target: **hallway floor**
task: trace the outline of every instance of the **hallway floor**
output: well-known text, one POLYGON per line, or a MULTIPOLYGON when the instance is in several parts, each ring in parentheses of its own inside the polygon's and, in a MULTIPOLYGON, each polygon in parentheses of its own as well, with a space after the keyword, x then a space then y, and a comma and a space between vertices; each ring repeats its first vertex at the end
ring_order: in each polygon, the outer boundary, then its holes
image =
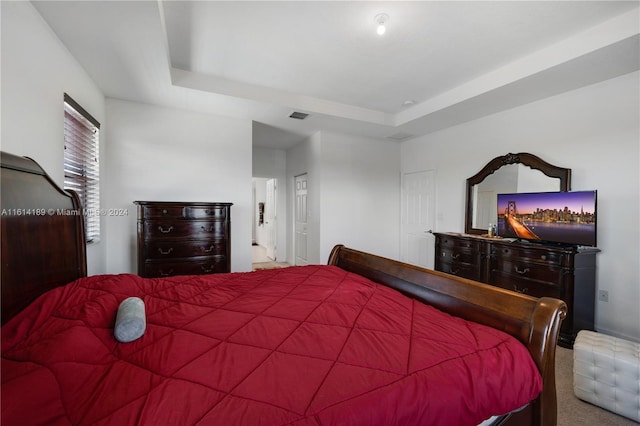
POLYGON ((287 262, 276 262, 270 258, 266 254, 266 248, 262 246, 258 245, 252 245, 252 270, 263 269, 267 269, 282 268, 290 266, 287 262))

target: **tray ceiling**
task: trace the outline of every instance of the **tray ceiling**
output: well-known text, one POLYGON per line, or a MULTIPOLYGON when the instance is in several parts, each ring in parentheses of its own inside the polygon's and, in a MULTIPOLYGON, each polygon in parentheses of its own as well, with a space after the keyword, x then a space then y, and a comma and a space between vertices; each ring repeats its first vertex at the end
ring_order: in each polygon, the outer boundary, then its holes
POLYGON ((282 2, 162 1, 102 1, 78 2, 34 1, 34 6, 108 97, 253 119, 259 124, 256 144, 284 148, 319 130, 337 131, 381 138, 406 139, 639 69, 639 37, 638 2, 584 1, 376 2, 354 1, 332 2, 294 1, 282 2), (383 12, 390 17, 385 35, 376 35, 375 15, 383 12), (293 110, 310 114, 306 120, 290 120, 293 110), (260 130, 269 127, 261 141, 260 130))

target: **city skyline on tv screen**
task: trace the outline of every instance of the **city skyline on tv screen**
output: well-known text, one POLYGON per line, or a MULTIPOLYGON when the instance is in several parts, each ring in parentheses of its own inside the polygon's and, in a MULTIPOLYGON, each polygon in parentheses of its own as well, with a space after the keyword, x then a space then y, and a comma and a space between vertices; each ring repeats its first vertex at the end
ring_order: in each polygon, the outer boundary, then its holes
POLYGON ((578 191, 574 192, 552 192, 528 193, 498 194, 498 210, 499 214, 503 214, 509 202, 515 202, 518 210, 518 214, 530 214, 537 210, 562 210, 566 207, 573 212, 579 212, 584 211, 584 213, 595 214, 596 204, 595 191, 578 191))
POLYGON ((497 229, 498 235, 505 237, 512 237, 524 240, 530 240, 577 245, 596 246, 597 198, 597 191, 577 191, 575 192, 554 192, 498 194, 498 223, 497 229))

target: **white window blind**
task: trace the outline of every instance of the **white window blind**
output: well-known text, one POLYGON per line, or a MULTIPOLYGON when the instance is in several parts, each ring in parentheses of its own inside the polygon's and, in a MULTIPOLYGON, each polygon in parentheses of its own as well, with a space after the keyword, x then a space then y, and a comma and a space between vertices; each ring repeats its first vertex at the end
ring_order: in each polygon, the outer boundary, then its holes
POLYGON ((74 190, 79 196, 82 203, 85 225, 86 238, 87 242, 95 242, 99 240, 100 234, 100 214, 99 179, 99 132, 100 124, 69 96, 64 94, 64 188, 74 190))

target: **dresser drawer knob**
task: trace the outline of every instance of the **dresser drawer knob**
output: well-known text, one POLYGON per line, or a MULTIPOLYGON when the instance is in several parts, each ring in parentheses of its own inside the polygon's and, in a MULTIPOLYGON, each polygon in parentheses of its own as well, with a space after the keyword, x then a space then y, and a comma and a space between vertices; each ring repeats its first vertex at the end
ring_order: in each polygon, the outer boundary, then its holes
POLYGON ((208 227, 202 226, 201 229, 206 232, 213 232, 215 230, 215 226, 213 225, 212 225, 208 227))
POLYGON ((162 213, 166 215, 168 213, 167 209, 163 209, 162 212, 162 213))
POLYGON ((514 265, 515 272, 522 275, 526 274, 530 271, 529 268, 522 269, 522 270, 518 268, 517 264, 515 267, 514 265))
POLYGON ((214 245, 210 245, 210 246, 211 247, 207 248, 202 247, 202 251, 206 253, 211 253, 214 249, 215 248, 214 245))
POLYGON ((167 229, 165 230, 160 224, 158 227, 158 230, 162 233, 166 234, 171 232, 173 230, 173 226, 171 226, 167 229))
POLYGON ((165 251, 161 248, 158 248, 158 252, 163 255, 167 255, 171 253, 173 250, 173 248, 172 247, 165 251))
POLYGON ((215 265, 214 265, 207 266, 201 266, 202 271, 205 273, 210 273, 214 271, 215 269, 215 265))
POLYGON ((451 258, 455 260, 457 260, 460 256, 459 252, 458 254, 452 255, 451 258))
POLYGON ((169 276, 173 273, 173 269, 170 269, 166 272, 162 271, 164 270, 159 270, 159 275, 165 277, 169 276))
POLYGON ((513 285, 513 290, 519 293, 526 294, 528 290, 528 288, 519 289, 516 285, 513 285))

